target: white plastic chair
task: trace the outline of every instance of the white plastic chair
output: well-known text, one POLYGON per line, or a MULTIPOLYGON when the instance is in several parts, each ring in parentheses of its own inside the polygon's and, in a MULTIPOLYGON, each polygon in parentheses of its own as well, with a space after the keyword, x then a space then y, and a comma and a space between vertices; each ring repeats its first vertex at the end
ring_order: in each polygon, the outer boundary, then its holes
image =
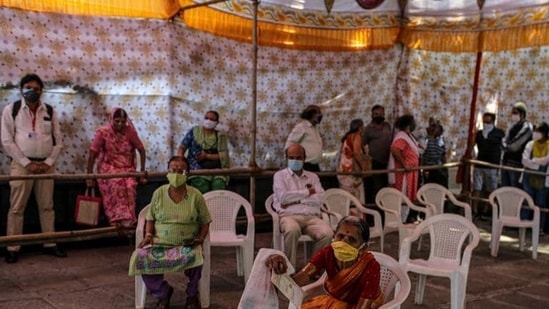
POLYGON ((537 254, 539 238, 540 209, 534 203, 529 194, 522 190, 512 187, 503 187, 497 189, 490 194, 489 201, 492 207, 492 222, 491 245, 491 256, 497 257, 500 239, 502 232, 504 226, 516 227, 519 228, 519 247, 520 251, 524 251, 526 228, 532 228, 532 258, 537 260, 537 254), (520 211, 523 206, 525 201, 528 207, 533 211, 533 218, 530 220, 520 220, 520 211))
MULTIPOLYGON (((273 232, 272 231, 273 238, 272 243, 273 245, 273 249, 279 250, 284 252, 284 237, 280 230, 280 219, 278 214, 273 207, 274 194, 272 194, 265 200, 265 208, 267 212, 272 218, 273 232)), ((307 235, 301 235, 298 241, 303 244, 304 250, 304 263, 307 263, 312 251, 312 243, 313 241, 311 237, 307 235)))
MULTIPOLYGON (((383 305, 378 308, 383 309, 387 309, 400 308, 400 306, 407 298, 411 289, 411 281, 404 268, 395 259, 390 256, 380 252, 375 252, 371 251, 377 261, 380 265, 380 287, 385 297, 383 305), (394 294, 393 298, 389 297, 394 294)), ((326 279, 326 273, 316 281, 308 285, 301 287, 302 291, 297 291, 292 294, 296 295, 303 295, 302 301, 316 295, 323 293, 324 282, 326 279)), ((290 301, 289 309, 295 309, 296 307, 294 303, 290 301)), ((300 301, 295 302, 300 304, 300 301)))
POLYGON ((358 212, 357 216, 364 215, 371 215, 374 219, 374 225, 370 226, 370 238, 380 237, 380 251, 383 252, 384 242, 384 237, 381 216, 378 211, 364 207, 356 197, 347 191, 336 188, 325 190, 325 205, 328 213, 336 215, 334 219, 331 215, 329 219, 331 226, 335 230, 342 217, 352 214, 351 204, 355 206, 358 212))
POLYGON ((467 203, 458 200, 452 192, 446 188, 438 184, 434 183, 427 183, 420 187, 417 193, 417 197, 419 201, 423 204, 428 205, 432 207, 432 215, 435 215, 444 213, 444 207, 445 201, 449 200, 455 206, 463 208, 464 212, 464 217, 472 221, 472 215, 471 206, 467 203))
MULTIPOLYGON (((202 308, 208 308, 210 305, 210 267, 211 263, 210 256, 210 245, 209 236, 207 236, 202 245, 204 260, 201 278, 199 282, 199 295, 202 308)), ((141 276, 135 276, 135 308, 142 309, 140 308, 145 308, 145 300, 147 291, 141 276)), ((135 234, 136 240, 136 248, 143 238, 145 233, 145 219, 150 205, 146 205, 139 213, 137 226, 135 234)))
POLYGON ((210 226, 210 245, 224 247, 236 247, 237 259, 237 274, 240 276, 244 275, 245 283, 247 282, 253 265, 255 232, 255 221, 251 205, 247 200, 238 194, 230 191, 222 190, 216 190, 205 193, 204 197, 212 218, 210 226), (237 214, 242 207, 246 211, 247 227, 246 235, 237 234, 236 227, 237 214))
MULTIPOLYGON (((417 224, 413 223, 404 223, 403 221, 401 209, 404 205, 419 212, 425 213, 425 219, 431 216, 431 208, 428 204, 426 207, 417 206, 410 201, 406 195, 394 188, 386 187, 380 190, 376 195, 376 205, 385 212, 384 228, 383 229, 384 234, 396 231, 399 231, 399 243, 414 230, 417 224)), ((421 242, 418 245, 418 251, 420 248, 421 242)))
POLYGON ((454 214, 442 214, 428 218, 418 225, 411 235, 407 237, 402 241, 400 250, 399 261, 407 272, 413 272, 419 275, 415 296, 415 304, 422 304, 426 280, 426 276, 446 277, 450 279, 451 285, 451 309, 465 309, 466 286, 472 252, 479 243, 479 231, 471 221, 462 216, 454 214), (428 259, 410 259, 411 243, 421 237, 424 231, 428 231, 431 245, 428 259), (463 247, 467 241, 467 246, 463 247))

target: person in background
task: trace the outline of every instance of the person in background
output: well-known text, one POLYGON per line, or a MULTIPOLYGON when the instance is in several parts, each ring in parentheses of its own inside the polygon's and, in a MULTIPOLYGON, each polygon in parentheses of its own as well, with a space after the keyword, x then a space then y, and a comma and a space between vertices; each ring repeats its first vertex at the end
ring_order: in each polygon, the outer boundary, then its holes
MULTIPOLYGON (((527 142, 531 140, 533 129, 532 125, 526 118, 527 108, 525 103, 521 102, 517 102, 512 107, 512 125, 508 131, 503 144, 504 153, 503 154, 502 165, 515 168, 522 168, 522 156, 527 142)), ((519 182, 520 174, 522 173, 516 171, 502 170, 501 175, 501 186, 510 186, 520 188, 522 187, 519 182)))
MULTIPOLYGON (((446 163, 446 146, 442 135, 443 133, 443 128, 439 121, 435 121, 432 117, 429 120, 429 126, 427 129, 427 142, 425 151, 422 156, 422 165, 427 166, 440 165, 446 163)), ((448 172, 447 168, 442 168, 438 169, 424 170, 424 177, 425 183, 436 183, 448 188, 448 172)))
POLYGON ((303 120, 294 126, 287 139, 285 145, 286 150, 291 144, 300 144, 305 149, 307 156, 305 159, 304 169, 308 171, 316 172, 320 171, 319 163, 322 161, 323 142, 317 127, 321 122, 323 116, 320 107, 316 105, 308 105, 303 111, 300 116, 303 120))
MULTIPOLYGON (((395 126, 398 130, 393 140, 391 147, 391 157, 389 163, 389 169, 404 169, 404 171, 395 172, 394 176, 390 175, 390 182, 394 188, 402 192, 412 201, 416 201, 416 193, 418 189, 419 179, 419 170, 411 170, 419 166, 420 155, 423 151, 412 133, 416 128, 416 123, 413 115, 403 115, 397 119, 395 126)), ((404 223, 408 217, 409 207, 403 206, 402 216, 404 223)))
MULTIPOLYGON (((477 160, 497 165, 500 162, 502 141, 505 135, 502 129, 495 127, 496 114, 486 112, 483 115, 483 129, 476 133, 475 143, 478 149, 477 160)), ((498 169, 482 166, 475 166, 473 172, 473 190, 472 197, 474 198, 472 202, 472 209, 475 219, 484 220, 483 217, 485 210, 485 204, 480 202, 477 198, 482 197, 486 197, 498 187, 498 169)))
MULTIPOLYGON (((522 157, 522 163, 526 170, 531 170, 541 172, 546 174, 549 163, 549 125, 545 122, 543 122, 534 129, 533 136, 533 140, 528 142, 525 147, 522 157)), ((549 191, 549 176, 536 175, 524 173, 522 181, 524 191, 528 193, 532 198, 536 206, 547 210, 547 199, 549 191)), ((543 210, 540 214, 540 235, 543 236, 547 229, 547 213, 543 210)), ((532 214, 531 210, 523 208, 521 211, 521 219, 530 219, 532 214)))
POLYGON ((297 247, 299 237, 303 234, 309 235, 314 241, 313 251, 316 252, 330 243, 333 235, 333 231, 329 224, 320 217, 321 213, 321 207, 324 202, 324 191, 318 177, 315 173, 304 170, 303 166, 306 155, 305 149, 300 144, 292 144, 286 150, 286 156, 288 167, 276 172, 274 176, 273 187, 274 196, 273 203, 273 207, 280 216, 280 230, 284 237, 284 252, 294 267, 296 264, 297 247))
MULTIPOLYGON (((372 157, 372 170, 386 170, 389 159, 393 132, 391 124, 385 120, 385 110, 383 106, 379 105, 374 105, 371 110, 371 121, 365 128, 363 133, 362 142, 367 152, 372 157)), ((364 178, 365 196, 365 202, 369 204, 375 203, 375 197, 379 190, 388 185, 387 173, 375 174, 364 178)))
MULTIPOLYGON (((145 172, 146 152, 136 130, 124 109, 117 107, 112 109, 108 124, 99 128, 96 132, 89 150, 89 155, 87 165, 87 173, 92 175, 94 166, 97 159, 97 173, 102 174, 128 173, 136 171, 136 149, 139 153, 141 172, 145 172)), ((147 178, 141 177, 137 180, 131 176, 123 178, 109 178, 96 180, 101 194, 104 211, 110 225, 122 227, 131 227, 135 225, 136 221, 135 209, 136 205, 136 190, 138 182, 145 185, 147 178)), ((92 179, 86 179, 86 187, 94 187, 96 182, 92 179)))
MULTIPOLYGON (((63 147, 62 135, 57 114, 53 108, 41 100, 44 85, 40 77, 35 74, 27 74, 20 80, 20 88, 21 100, 8 105, 3 109, 1 125, 1 140, 4 150, 9 157, 10 163, 10 176, 49 174, 55 174, 55 163, 63 147)), ((53 200, 54 179, 42 179, 14 180, 9 182, 10 188, 10 204, 7 216, 7 236, 23 234, 24 214, 30 194, 34 192, 37 203, 41 227, 43 233, 55 232, 55 216, 53 200)), ((44 243, 44 253, 58 257, 67 257, 66 252, 57 247, 55 243, 44 243)), ((20 245, 9 245, 4 259, 8 263, 17 263, 20 245)))
MULTIPOLYGON (((353 164, 355 164, 355 157, 365 153, 362 143, 362 136, 364 129, 364 122, 360 119, 353 119, 350 124, 350 129, 345 134, 341 140, 340 159, 337 170, 344 172, 353 172, 353 164)), ((359 177, 351 175, 337 175, 340 188, 345 190, 352 194, 363 204, 365 203, 364 196, 364 192, 363 177, 359 177)))
POLYGON ((169 159, 167 179, 170 183, 160 187, 154 191, 146 217, 144 238, 133 253, 130 260, 129 276, 141 275, 144 283, 150 293, 158 299, 156 309, 169 308, 170 301, 174 290, 164 278, 165 273, 183 271, 189 280, 186 291, 187 295, 185 309, 201 309, 198 292, 203 262, 202 245, 209 232, 211 217, 202 194, 195 188, 186 185, 189 168, 187 160, 183 157, 176 156, 169 159))
MULTIPOLYGON (((354 308, 375 309, 383 304, 384 296, 380 288, 380 265, 375 259, 372 253, 368 252, 369 228, 366 222, 358 217, 346 216, 339 221, 332 243, 313 255, 313 256, 304 268, 292 277, 298 285, 303 286, 317 279, 326 270, 327 276, 324 286, 326 294, 313 297, 302 304, 301 309, 324 308, 328 309, 335 308, 354 308)), ((286 259, 280 255, 273 254, 267 258, 265 262, 266 266, 277 274, 286 273, 287 269, 286 259)))
MULTIPOLYGON (((202 126, 195 126, 187 132, 180 144, 177 151, 177 156, 184 156, 187 151, 186 157, 189 162, 191 170, 231 168, 226 135, 216 129, 219 122, 219 112, 211 110, 205 114, 202 126)), ((228 186, 229 177, 222 175, 196 175, 189 177, 189 184, 193 186, 203 193, 215 190, 223 190, 228 186)))

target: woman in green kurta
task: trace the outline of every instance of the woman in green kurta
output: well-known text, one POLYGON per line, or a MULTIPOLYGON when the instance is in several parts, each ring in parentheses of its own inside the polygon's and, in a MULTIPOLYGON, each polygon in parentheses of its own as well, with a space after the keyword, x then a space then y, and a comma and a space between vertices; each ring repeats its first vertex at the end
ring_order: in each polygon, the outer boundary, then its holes
MULTIPOLYGON (((223 133, 215 129, 219 121, 219 114, 215 111, 207 111, 202 125, 194 127, 186 133, 178 148, 178 156, 182 156, 186 155, 191 170, 229 168, 230 166, 230 160, 228 152, 227 139, 223 133)), ((203 193, 214 190, 221 190, 226 188, 229 178, 223 175, 196 175, 189 178, 189 183, 198 189, 203 193)))
POLYGON ((204 199, 200 192, 196 189, 186 185, 187 176, 189 170, 187 160, 183 157, 176 156, 170 159, 168 166, 169 170, 167 177, 170 183, 162 186, 154 192, 146 218, 145 237, 131 256, 129 271, 129 275, 141 275, 146 286, 150 293, 158 299, 157 308, 168 308, 173 289, 164 279, 163 273, 184 271, 189 280, 187 288, 187 302, 185 308, 200 308, 198 297, 198 285, 201 275, 203 260, 201 245, 208 233, 211 218, 204 199))

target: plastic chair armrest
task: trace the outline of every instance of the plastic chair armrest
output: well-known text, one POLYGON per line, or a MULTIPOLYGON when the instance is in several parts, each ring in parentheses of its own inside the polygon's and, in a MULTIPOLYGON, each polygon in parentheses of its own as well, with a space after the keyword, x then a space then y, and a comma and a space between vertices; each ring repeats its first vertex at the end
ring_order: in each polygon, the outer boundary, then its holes
POLYGON ((374 227, 382 227, 382 221, 380 213, 376 210, 367 208, 361 205, 357 205, 356 207, 361 213, 373 216, 374 220, 374 227))
POLYGON ((337 220, 338 221, 342 219, 344 217, 341 214, 337 213, 334 212, 327 209, 325 205, 324 204, 321 208, 321 213, 324 213, 329 216, 335 217, 337 220))
POLYGON ((425 207, 420 206, 412 203, 410 202, 406 202, 406 205, 410 207, 410 208, 419 212, 425 213, 426 217, 430 217, 431 216, 433 212, 432 209, 434 209, 434 207, 433 205, 429 203, 425 203, 425 207))

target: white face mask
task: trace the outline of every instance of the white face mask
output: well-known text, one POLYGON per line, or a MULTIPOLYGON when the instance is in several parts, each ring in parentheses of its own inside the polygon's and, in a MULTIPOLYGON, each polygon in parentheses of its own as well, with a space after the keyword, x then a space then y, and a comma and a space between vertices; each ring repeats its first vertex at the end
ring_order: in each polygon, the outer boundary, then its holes
POLYGON ((512 114, 511 118, 513 123, 516 123, 520 121, 520 115, 518 114, 512 114))
POLYGON ((215 128, 217 124, 217 121, 213 121, 209 119, 204 119, 203 123, 203 127, 210 130, 215 128))
POLYGON ((539 132, 535 131, 533 133, 533 140, 536 141, 541 140, 543 138, 543 134, 539 132))
POLYGON ((483 132, 486 132, 487 133, 493 130, 494 128, 494 124, 483 124, 483 132))

